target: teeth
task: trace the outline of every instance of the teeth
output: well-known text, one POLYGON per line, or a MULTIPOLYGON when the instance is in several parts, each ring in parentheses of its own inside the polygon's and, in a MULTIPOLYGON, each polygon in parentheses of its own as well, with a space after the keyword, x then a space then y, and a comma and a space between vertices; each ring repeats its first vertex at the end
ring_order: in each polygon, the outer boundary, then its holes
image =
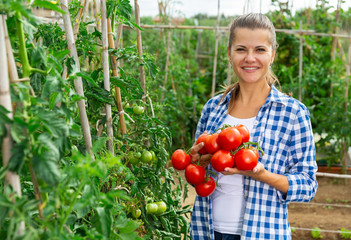
POLYGON ((258 68, 256 67, 244 67, 244 69, 249 70, 253 70, 258 68))

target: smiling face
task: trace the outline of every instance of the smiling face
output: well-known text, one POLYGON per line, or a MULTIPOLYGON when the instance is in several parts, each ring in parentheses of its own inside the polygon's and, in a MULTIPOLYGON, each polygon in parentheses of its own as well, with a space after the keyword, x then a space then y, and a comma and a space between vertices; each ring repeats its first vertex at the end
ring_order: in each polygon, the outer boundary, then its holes
POLYGON ((268 73, 269 67, 273 62, 275 53, 275 49, 272 47, 271 40, 272 36, 269 30, 261 29, 237 28, 234 35, 235 37, 233 42, 231 48, 228 47, 228 53, 229 59, 236 74, 240 82, 251 83, 255 83, 265 81, 267 73, 268 73))

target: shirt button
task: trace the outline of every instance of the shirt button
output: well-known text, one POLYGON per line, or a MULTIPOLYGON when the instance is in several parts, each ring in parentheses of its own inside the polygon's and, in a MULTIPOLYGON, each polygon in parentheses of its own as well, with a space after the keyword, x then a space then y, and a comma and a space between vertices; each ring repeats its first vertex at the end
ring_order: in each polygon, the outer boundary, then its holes
POLYGON ((254 125, 257 125, 258 123, 257 119, 254 123, 254 125))

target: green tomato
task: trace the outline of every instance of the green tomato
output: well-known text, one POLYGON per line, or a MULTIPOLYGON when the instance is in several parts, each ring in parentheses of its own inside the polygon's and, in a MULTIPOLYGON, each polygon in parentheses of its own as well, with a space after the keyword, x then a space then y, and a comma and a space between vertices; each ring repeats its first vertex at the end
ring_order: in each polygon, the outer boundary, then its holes
POLYGON ((146 206, 146 210, 148 214, 155 214, 157 212, 158 208, 157 204, 155 203, 148 203, 146 206))
POLYGON ((167 210, 167 206, 165 202, 161 201, 157 202, 156 201, 157 206, 157 210, 156 214, 161 214, 165 212, 167 210))
POLYGON ((128 152, 127 156, 127 160, 132 164, 137 164, 139 161, 140 156, 139 158, 137 154, 137 153, 131 151, 129 152, 128 152))
POLYGON ((156 156, 154 151, 150 151, 150 152, 152 155, 152 161, 156 161, 156 156))
POLYGON ((144 108, 141 106, 134 106, 133 109, 133 113, 137 115, 142 115, 140 114, 144 113, 144 108))
POLYGON ((147 163, 151 161, 152 161, 152 159, 153 157, 151 152, 146 150, 144 150, 141 155, 141 161, 145 163, 147 163))
POLYGON ((141 210, 139 209, 136 209, 132 210, 132 216, 136 219, 140 217, 141 215, 141 210))

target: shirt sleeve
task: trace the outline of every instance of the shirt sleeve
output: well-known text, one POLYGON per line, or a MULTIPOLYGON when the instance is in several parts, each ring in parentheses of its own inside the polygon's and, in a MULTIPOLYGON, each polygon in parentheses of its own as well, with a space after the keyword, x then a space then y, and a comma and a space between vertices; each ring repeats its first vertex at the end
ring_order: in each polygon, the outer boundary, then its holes
POLYGON ((278 190, 278 196, 282 202, 289 202, 293 201, 298 202, 307 202, 313 199, 316 193, 318 186, 316 178, 317 166, 315 159, 315 148, 309 112, 307 109, 302 109, 297 113, 296 118, 293 122, 293 127, 291 133, 291 138, 289 150, 290 156, 288 162, 288 173, 284 175, 288 178, 289 185, 288 192, 284 194, 278 190))

